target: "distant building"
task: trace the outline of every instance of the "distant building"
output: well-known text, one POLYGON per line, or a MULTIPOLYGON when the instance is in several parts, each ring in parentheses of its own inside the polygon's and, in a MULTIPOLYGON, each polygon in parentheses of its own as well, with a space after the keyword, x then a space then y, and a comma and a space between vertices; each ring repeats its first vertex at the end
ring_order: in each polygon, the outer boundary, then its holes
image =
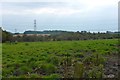
POLYGON ((25 30, 24 35, 31 36, 35 36, 33 35, 40 36, 49 36, 51 35, 46 32, 38 31, 26 31, 25 30))
POLYGON ((13 34, 13 37, 18 37, 16 36, 23 37, 24 35, 27 36, 50 36, 51 34, 46 33, 48 32, 36 31, 26 31, 23 33, 17 33, 13 34))
POLYGON ((14 36, 12 37, 23 37, 25 35, 22 33, 16 33, 12 35, 14 36))

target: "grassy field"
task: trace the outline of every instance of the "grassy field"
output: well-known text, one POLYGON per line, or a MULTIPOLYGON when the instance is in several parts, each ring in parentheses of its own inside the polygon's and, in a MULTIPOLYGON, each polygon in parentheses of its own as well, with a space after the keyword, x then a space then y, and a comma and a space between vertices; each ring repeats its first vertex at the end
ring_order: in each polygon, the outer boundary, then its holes
POLYGON ((3 70, 2 75, 3 78, 96 78, 117 77, 116 71, 117 72, 118 71, 117 68, 117 56, 118 46, 117 48, 118 41, 115 39, 109 39, 104 40, 95 40, 75 41, 64 41, 44 42, 28 42, 8 43, 3 43, 2 48, 2 66, 3 70), (110 69, 112 70, 110 74, 108 70, 113 67, 115 67, 115 71, 114 69, 110 69), (112 64, 112 62, 113 60, 115 65, 112 64))
POLYGON ((0 42, 0 80, 2 77, 2 44, 0 42))

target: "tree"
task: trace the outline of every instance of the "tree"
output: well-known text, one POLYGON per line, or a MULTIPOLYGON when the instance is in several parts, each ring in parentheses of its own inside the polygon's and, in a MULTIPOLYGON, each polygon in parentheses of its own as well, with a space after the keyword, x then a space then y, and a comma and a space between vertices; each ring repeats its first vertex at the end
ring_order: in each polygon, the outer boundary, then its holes
POLYGON ((12 34, 10 32, 4 31, 2 29, 2 42, 11 41, 12 39, 12 34))

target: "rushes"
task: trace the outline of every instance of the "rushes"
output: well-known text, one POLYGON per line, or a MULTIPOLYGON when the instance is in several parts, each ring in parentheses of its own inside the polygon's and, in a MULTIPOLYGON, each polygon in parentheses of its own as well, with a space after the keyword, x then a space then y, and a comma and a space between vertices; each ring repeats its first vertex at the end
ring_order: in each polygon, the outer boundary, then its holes
POLYGON ((79 62, 78 61, 75 65, 74 72, 74 78, 83 78, 84 68, 84 67, 83 63, 79 62))

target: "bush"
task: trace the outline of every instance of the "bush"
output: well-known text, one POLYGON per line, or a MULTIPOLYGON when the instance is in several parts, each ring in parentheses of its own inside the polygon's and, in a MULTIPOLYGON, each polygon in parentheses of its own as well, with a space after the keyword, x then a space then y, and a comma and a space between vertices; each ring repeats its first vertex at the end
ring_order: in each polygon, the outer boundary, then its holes
POLYGON ((2 72, 2 76, 6 77, 11 74, 12 74, 12 73, 14 70, 14 68, 12 67, 8 68, 4 68, 2 69, 3 71, 2 72))
POLYGON ((48 63, 53 63, 51 64, 58 65, 59 63, 59 57, 55 56, 50 56, 47 60, 48 63))
POLYGON ((30 78, 41 78, 41 76, 37 74, 30 74, 30 78))
POLYGON ((74 78, 83 78, 84 71, 84 67, 83 63, 79 62, 78 61, 75 65, 74 74, 74 78))
POLYGON ((52 74, 48 76, 44 76, 43 78, 47 80, 55 80, 59 78, 60 78, 62 77, 58 74, 52 74))
POLYGON ((87 64, 88 62, 89 64, 92 63, 95 65, 104 64, 106 60, 103 56, 97 53, 93 54, 84 58, 83 62, 87 64))
POLYGON ((26 43, 24 44, 27 46, 30 44, 26 43))
POLYGON ((52 64, 48 63, 44 63, 46 64, 41 64, 40 69, 47 74, 54 73, 55 72, 57 68, 52 64))
POLYGON ((67 57, 71 56, 71 54, 66 52, 61 53, 61 56, 67 56, 67 57))
POLYGON ((19 78, 26 78, 26 75, 21 75, 19 76, 17 77, 19 78))
POLYGON ((32 71, 32 69, 27 66, 23 66, 19 68, 18 71, 19 72, 22 74, 27 74, 27 73, 32 71))
POLYGON ((63 57, 60 61, 60 65, 65 66, 66 65, 70 66, 72 63, 72 58, 70 57, 63 57))
POLYGON ((84 57, 83 53, 75 53, 75 55, 74 56, 79 58, 83 58, 84 57))
POLYGON ((104 64, 106 60, 105 59, 103 56, 97 53, 92 55, 93 59, 92 57, 92 62, 96 65, 104 64))
POLYGON ((96 66, 91 69, 93 70, 89 70, 87 74, 89 78, 102 78, 103 76, 103 65, 101 64, 98 66, 96 66))

